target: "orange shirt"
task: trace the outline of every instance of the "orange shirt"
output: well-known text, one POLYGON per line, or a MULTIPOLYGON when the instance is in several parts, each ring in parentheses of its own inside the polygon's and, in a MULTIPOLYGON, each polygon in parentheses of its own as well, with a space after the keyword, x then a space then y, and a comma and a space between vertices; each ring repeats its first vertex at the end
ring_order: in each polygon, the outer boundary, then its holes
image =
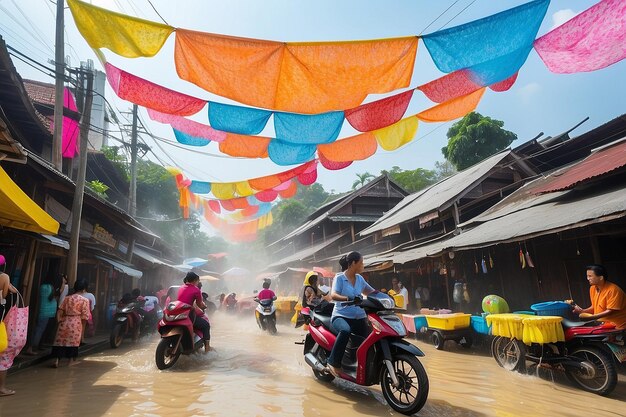
POLYGON ((590 297, 592 302, 593 314, 598 314, 603 312, 608 309, 613 311, 609 315, 598 319, 601 321, 608 321, 614 323, 620 329, 626 328, 626 295, 620 287, 611 282, 606 282, 601 286, 590 286, 590 297))

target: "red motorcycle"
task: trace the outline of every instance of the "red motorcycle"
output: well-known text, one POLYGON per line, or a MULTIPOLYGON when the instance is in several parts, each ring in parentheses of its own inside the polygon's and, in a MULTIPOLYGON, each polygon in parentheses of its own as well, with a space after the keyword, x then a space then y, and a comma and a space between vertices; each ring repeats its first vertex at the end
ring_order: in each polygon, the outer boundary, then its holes
POLYGON ((498 364, 505 369, 522 371, 526 370, 526 361, 533 362, 538 367, 564 371, 568 379, 584 390, 601 395, 608 395, 615 388, 618 378, 613 355, 620 362, 626 361, 626 350, 623 339, 623 331, 615 329, 615 325, 610 323, 592 322, 576 322, 564 318, 562 322, 566 342, 540 344, 534 343, 529 346, 518 340, 497 336, 492 340, 491 351, 493 356, 498 364))
MULTIPOLYGON (((416 357, 425 355, 422 350, 402 339, 408 334, 402 322, 393 311, 395 304, 392 298, 383 293, 375 292, 370 294, 359 304, 366 311, 372 332, 365 338, 351 334, 342 362, 341 378, 363 386, 370 386, 380 383, 383 395, 391 407, 398 412, 409 415, 414 414, 422 408, 428 396, 429 382, 425 369, 416 357)), ((326 382, 332 381, 335 377, 326 370, 327 359, 336 340, 336 333, 331 324, 332 308, 316 307, 316 309, 303 308, 301 312, 310 328, 304 343, 304 357, 317 379, 326 382)), ((347 305, 355 302, 343 303, 347 305)))
POLYGON ((155 357, 157 367, 161 370, 167 369, 173 366, 182 354, 188 355, 204 348, 204 344, 202 331, 198 329, 194 329, 191 314, 199 314, 208 321, 202 310, 198 309, 194 312, 194 307, 188 304, 179 301, 169 302, 164 312, 163 319, 158 322, 158 331, 161 335, 161 340, 157 346, 155 357))

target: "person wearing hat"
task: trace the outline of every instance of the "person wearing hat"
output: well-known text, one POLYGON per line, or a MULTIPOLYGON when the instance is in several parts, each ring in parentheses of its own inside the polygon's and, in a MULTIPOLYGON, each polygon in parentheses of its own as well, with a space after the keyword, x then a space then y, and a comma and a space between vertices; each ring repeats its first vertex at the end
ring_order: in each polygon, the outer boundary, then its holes
MULTIPOLYGON (((17 293, 17 289, 11 284, 9 276, 4 271, 6 264, 6 260, 4 256, 0 254, 0 268, 3 270, 0 273, 0 319, 4 319, 5 309, 8 311, 7 297, 9 293, 17 293)), ((5 386, 7 371, 12 366, 13 358, 8 356, 8 351, 7 354, 0 353, 0 396, 7 396, 15 394, 15 391, 9 389, 5 386)))
POLYGON ((323 298, 326 294, 322 292, 319 288, 318 283, 318 273, 314 271, 311 271, 306 274, 305 279, 303 284, 304 286, 301 302, 302 307, 314 307, 320 304, 323 298))

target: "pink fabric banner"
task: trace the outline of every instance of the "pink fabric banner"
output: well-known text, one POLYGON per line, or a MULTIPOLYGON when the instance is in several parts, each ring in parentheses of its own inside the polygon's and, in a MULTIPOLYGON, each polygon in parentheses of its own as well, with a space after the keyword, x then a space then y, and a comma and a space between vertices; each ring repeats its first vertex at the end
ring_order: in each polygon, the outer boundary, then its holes
POLYGON ((116 67, 109 63, 105 63, 105 69, 107 78, 113 90, 119 97, 132 103, 164 113, 182 116, 188 116, 197 113, 204 108, 207 103, 206 101, 184 94, 174 91, 131 74, 116 67))
POLYGON ((173 128, 197 138, 203 138, 220 143, 226 139, 226 132, 219 131, 207 125, 191 120, 185 118, 181 116, 159 112, 148 107, 147 111, 150 118, 155 121, 165 124, 170 124, 173 128))
POLYGON ((550 71, 557 73, 571 73, 592 71, 604 68, 626 58, 626 0, 605 0, 598 3, 567 22, 534 41, 535 49, 550 71))
MULTIPOLYGON (((65 158, 73 158, 79 154, 78 138, 79 134, 79 122, 67 117, 63 117, 62 144, 62 156, 65 158)), ((64 106, 70 110, 74 111, 78 111, 74 98, 71 92, 68 88, 64 88, 64 106)), ((54 124, 52 124, 53 129, 54 124)))

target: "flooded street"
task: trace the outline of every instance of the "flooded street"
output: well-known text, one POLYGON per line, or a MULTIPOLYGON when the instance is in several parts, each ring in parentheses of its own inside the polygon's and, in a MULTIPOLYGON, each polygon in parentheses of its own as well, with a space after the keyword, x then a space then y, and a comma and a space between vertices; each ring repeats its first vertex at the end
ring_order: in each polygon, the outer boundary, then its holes
MULTIPOLYGON (((9 386, 18 391, 15 396, 0 399, 0 416, 251 416, 395 416, 400 415, 386 405, 378 387, 363 388, 343 381, 326 384, 317 381, 302 358, 302 346, 293 343, 302 340, 303 332, 283 324, 279 328, 279 335, 274 337, 260 333, 251 314, 249 319, 236 319, 229 316, 218 315, 213 318, 212 339, 216 351, 206 355, 182 356, 171 371, 158 371, 153 359, 158 337, 145 338, 135 345, 127 340, 119 350, 108 350, 88 357, 76 366, 53 369, 44 364, 8 377, 9 386)), ((419 416, 590 416, 624 416, 626 408, 626 379, 620 374, 620 383, 609 399, 584 392, 569 385, 559 377, 559 383, 506 371, 498 367, 493 359, 478 349, 464 349, 452 342, 446 343, 446 351, 437 351, 425 342, 416 341, 427 355, 423 360, 430 379, 430 396, 419 416)))

